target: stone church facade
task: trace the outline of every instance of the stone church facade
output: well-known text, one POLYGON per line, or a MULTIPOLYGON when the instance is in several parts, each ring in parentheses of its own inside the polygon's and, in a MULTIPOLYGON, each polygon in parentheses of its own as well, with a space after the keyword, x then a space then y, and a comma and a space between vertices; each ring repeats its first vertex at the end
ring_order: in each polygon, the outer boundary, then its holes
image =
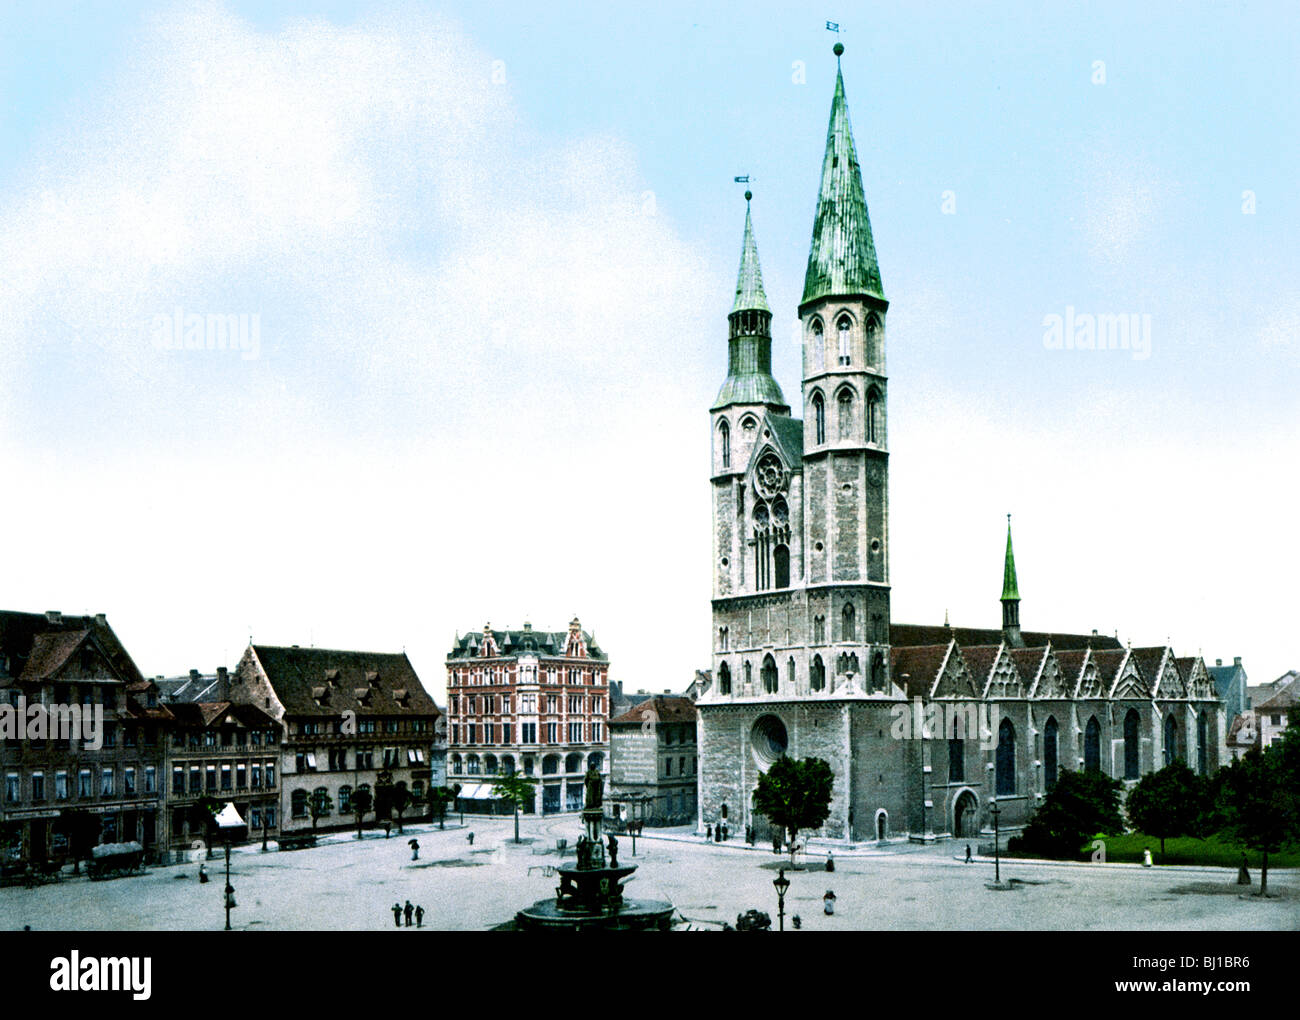
POLYGON ((748 205, 737 286, 729 321, 728 374, 711 409, 714 580, 712 682, 697 701, 700 729, 699 828, 726 818, 732 831, 768 826, 750 807, 758 776, 781 755, 825 758, 836 775, 831 814, 820 835, 852 841, 973 835, 991 828, 995 800, 1002 828, 1023 826, 1063 769, 1097 769, 1128 782, 1176 757, 1207 773, 1223 760, 1224 716, 1211 678, 1200 658, 1177 658, 1169 647, 1131 648, 1103 635, 1022 632, 1009 523, 1000 629, 894 624, 890 612, 887 310, 841 73, 837 73, 803 295, 798 310, 804 344, 798 418, 771 372, 771 322, 748 205))

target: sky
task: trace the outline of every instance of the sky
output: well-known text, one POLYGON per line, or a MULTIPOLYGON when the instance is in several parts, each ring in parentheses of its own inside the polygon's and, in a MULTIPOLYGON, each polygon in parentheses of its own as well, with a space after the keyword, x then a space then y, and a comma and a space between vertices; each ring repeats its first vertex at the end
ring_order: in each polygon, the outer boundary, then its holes
POLYGON ((1241 656, 1253 684, 1300 666, 1294 617, 1300 356, 1299 13, 1291 4, 855 5, 810 12, 783 5, 441 5, 302 2, 4 4, 0 9, 0 469, 6 491, 3 608, 105 614, 146 675, 235 665, 248 641, 406 652, 439 700, 454 636, 485 625, 561 630, 576 613, 629 690, 682 690, 710 660, 709 407, 725 375, 727 322, 740 252, 746 185, 774 324, 774 372, 789 400, 799 392, 796 320, 833 86, 837 40, 886 296, 891 427, 891 569, 894 621, 997 627, 1007 512, 1012 513, 1025 629, 1109 633, 1213 660, 1241 656), (1052 343, 1050 323, 1091 315, 1137 316, 1142 348, 1088 350, 1052 343), (242 344, 186 350, 175 323, 193 315, 243 317, 242 344))

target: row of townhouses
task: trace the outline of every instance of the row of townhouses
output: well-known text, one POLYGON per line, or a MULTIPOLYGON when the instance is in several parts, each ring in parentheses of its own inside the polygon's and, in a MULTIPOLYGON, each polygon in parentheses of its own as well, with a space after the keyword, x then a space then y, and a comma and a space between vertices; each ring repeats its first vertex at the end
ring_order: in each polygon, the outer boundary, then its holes
POLYGON ((249 644, 236 670, 169 679, 144 677, 104 617, 0 612, 0 770, 5 782, 0 807, 0 845, 5 871, 82 856, 89 845, 137 841, 149 861, 164 861, 205 846, 213 838, 206 804, 232 802, 247 825, 250 841, 353 824, 353 794, 363 789, 385 804, 391 791, 405 789, 408 817, 430 815, 429 790, 445 785, 443 714, 422 685, 406 655, 249 644))

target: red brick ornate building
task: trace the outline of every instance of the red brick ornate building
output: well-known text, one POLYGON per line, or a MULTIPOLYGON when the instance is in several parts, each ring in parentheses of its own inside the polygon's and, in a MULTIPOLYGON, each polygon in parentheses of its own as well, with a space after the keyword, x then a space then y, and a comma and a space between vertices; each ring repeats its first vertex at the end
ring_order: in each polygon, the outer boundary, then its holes
POLYGON ((461 786, 460 807, 467 811, 490 812, 499 808, 492 791, 494 778, 519 771, 538 780, 541 814, 580 810, 584 804, 583 777, 590 767, 608 776, 608 722, 609 700, 608 659, 575 617, 566 632, 537 632, 526 622, 522 630, 493 631, 489 626, 458 638, 447 659, 448 715, 447 783, 461 786))

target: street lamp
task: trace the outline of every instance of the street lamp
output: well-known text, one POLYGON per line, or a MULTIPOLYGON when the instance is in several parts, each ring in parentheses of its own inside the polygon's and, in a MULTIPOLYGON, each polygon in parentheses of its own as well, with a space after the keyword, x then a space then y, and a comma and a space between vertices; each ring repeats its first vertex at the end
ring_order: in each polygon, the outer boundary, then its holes
POLYGON ((791 883, 785 876, 785 869, 780 867, 778 876, 773 882, 778 898, 779 931, 784 931, 784 897, 791 883))
POLYGON ((995 798, 992 798, 992 806, 990 812, 994 820, 995 834, 995 882, 1000 883, 1000 838, 999 819, 1001 811, 995 798))
POLYGON ((234 891, 230 881, 230 868, 231 846, 237 831, 246 828, 246 823, 240 816, 232 802, 228 802, 225 806, 215 817, 216 827, 225 835, 225 885, 224 889, 225 911, 225 930, 231 930, 230 917, 230 910, 236 905, 233 896, 234 891))

